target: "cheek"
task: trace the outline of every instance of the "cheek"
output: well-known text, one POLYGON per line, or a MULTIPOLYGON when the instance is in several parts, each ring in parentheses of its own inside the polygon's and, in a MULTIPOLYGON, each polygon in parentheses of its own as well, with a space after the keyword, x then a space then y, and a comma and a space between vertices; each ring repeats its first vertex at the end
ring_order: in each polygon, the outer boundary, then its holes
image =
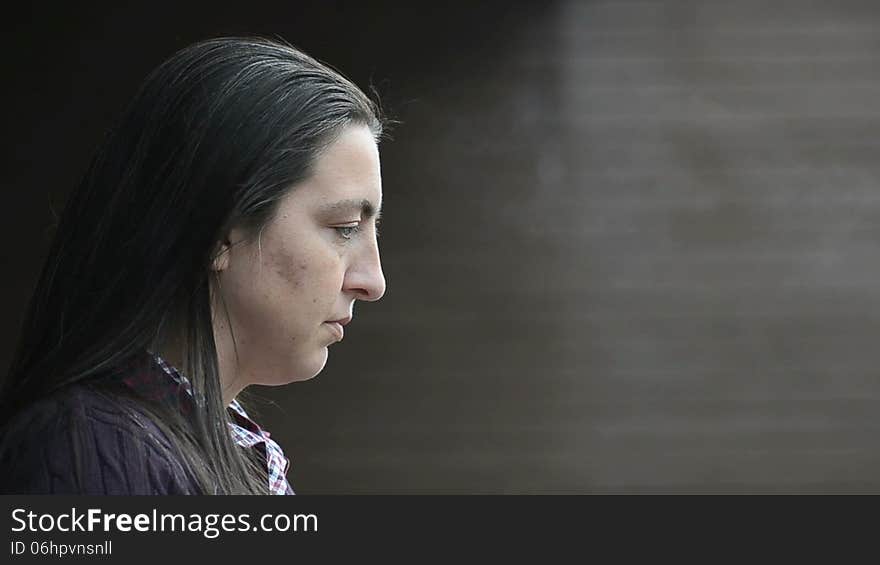
POLYGON ((332 306, 341 290, 344 271, 341 260, 336 252, 313 252, 295 255, 289 254, 276 256, 271 259, 272 264, 270 268, 274 281, 271 285, 279 300, 287 302, 296 309, 306 309, 328 305, 332 306))
POLYGON ((274 285, 280 288, 284 288, 299 292, 303 287, 308 278, 308 264, 304 261, 282 261, 274 260, 270 265, 275 280, 274 285))

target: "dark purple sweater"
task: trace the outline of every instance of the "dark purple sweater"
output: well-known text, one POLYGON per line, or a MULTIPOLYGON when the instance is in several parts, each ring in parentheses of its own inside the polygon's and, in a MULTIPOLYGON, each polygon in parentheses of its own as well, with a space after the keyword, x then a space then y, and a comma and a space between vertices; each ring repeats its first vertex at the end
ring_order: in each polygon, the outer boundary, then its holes
POLYGON ((138 411, 91 389, 85 385, 74 385, 62 393, 36 403, 17 415, 3 431, 0 440, 0 494, 166 495, 199 493, 198 488, 166 437, 150 419, 138 411), (81 485, 76 483, 74 470, 78 456, 83 472, 81 485))

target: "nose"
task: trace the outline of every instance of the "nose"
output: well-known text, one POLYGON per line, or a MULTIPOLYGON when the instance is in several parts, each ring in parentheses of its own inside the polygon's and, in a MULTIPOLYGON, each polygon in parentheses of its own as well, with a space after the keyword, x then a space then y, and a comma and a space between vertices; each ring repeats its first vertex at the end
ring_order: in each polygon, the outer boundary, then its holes
POLYGON ((382 298, 386 289, 386 281, 382 269, 378 243, 374 240, 349 268, 344 281, 343 289, 354 294, 356 299, 367 301, 376 301, 382 298))

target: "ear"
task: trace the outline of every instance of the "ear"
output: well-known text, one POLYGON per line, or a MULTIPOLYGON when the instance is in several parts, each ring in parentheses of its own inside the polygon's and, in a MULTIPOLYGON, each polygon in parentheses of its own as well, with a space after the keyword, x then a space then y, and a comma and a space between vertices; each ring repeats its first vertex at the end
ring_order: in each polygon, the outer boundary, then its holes
POLYGON ((215 248, 211 266, 211 269, 216 272, 220 272, 225 270, 229 267, 230 249, 231 245, 228 237, 217 244, 215 248))

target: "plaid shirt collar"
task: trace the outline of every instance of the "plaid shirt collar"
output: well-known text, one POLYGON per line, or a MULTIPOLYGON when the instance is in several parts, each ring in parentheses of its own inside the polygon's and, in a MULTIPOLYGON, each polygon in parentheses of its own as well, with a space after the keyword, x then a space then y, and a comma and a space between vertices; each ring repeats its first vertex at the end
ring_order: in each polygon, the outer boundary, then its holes
MULTIPOLYGON (((290 463, 279 445, 271 439, 269 432, 259 427, 249 416, 237 400, 233 400, 228 409, 231 419, 229 426, 231 435, 236 444, 242 447, 257 450, 265 462, 268 475, 270 493, 277 495, 290 495, 295 494, 286 478, 290 463)), ((153 400, 176 400, 184 411, 192 409, 192 395, 190 381, 156 353, 151 353, 152 361, 148 370, 128 373, 122 380, 126 385, 153 400), (160 374, 156 368, 162 369, 160 374)))

